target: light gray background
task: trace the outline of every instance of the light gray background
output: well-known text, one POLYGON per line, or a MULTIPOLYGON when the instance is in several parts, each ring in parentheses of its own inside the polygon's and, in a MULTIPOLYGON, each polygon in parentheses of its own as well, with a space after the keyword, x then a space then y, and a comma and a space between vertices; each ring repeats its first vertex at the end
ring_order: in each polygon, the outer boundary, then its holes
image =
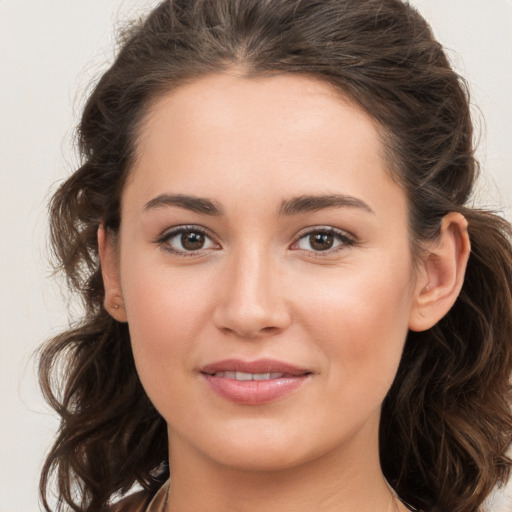
MULTIPOLYGON (((37 487, 38 472, 45 452, 56 430, 57 422, 41 399, 36 383, 33 352, 42 341, 66 326, 68 310, 61 283, 50 277, 46 243, 47 232, 46 205, 50 190, 73 169, 76 162, 72 147, 73 130, 89 81, 106 67, 113 54, 113 28, 120 21, 143 13, 147 7, 156 4, 156 0, 0 0, 0 321, 0 512, 28 512, 38 510, 37 487)), ((457 69, 470 80, 474 101, 483 115, 480 149, 479 153, 486 178, 482 181, 480 203, 493 207, 502 206, 507 216, 511 220, 512 188, 512 0, 413 0, 413 4, 430 20, 437 36, 449 50, 449 54, 457 69)), ((509 498, 500 493, 491 508, 493 512, 512 510, 509 498)))

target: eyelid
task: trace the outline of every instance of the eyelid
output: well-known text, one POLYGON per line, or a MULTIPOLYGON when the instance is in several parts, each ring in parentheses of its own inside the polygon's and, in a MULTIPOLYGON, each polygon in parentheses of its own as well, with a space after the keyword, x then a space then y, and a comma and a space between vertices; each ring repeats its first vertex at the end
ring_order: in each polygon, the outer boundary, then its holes
POLYGON ((220 248, 220 244, 217 243, 208 229, 198 225, 189 224, 185 225, 178 225, 167 229, 158 236, 153 242, 158 245, 164 250, 175 255, 187 257, 188 256, 194 256, 209 250, 213 248, 203 248, 193 251, 177 250, 166 244, 169 240, 176 236, 189 231, 201 233, 217 246, 220 248))
POLYGON ((298 233, 295 240, 290 248, 296 250, 304 251, 316 257, 328 256, 338 252, 346 248, 357 244, 357 238, 353 235, 344 230, 332 226, 322 225, 317 226, 313 226, 305 228, 298 233), (338 238, 341 242, 341 244, 325 251, 316 251, 304 249, 297 247, 299 242, 305 237, 318 232, 332 234, 338 238))
MULTIPOLYGON (((296 235, 295 240, 290 247, 290 249, 304 251, 315 257, 321 257, 331 255, 358 243, 357 238, 353 235, 344 230, 332 226, 322 225, 312 226, 303 229, 296 235), (329 233, 334 235, 341 243, 333 248, 322 251, 318 251, 303 249, 297 247, 300 241, 305 237, 317 232, 329 233)), ((214 250, 220 249, 221 247, 209 230, 199 225, 189 224, 170 227, 162 232, 153 242, 162 247, 162 249, 179 256, 194 256, 207 251, 212 250, 212 248, 199 249, 194 251, 178 250, 174 249, 168 245, 165 245, 170 239, 182 233, 189 231, 193 231, 201 233, 217 246, 214 250)))

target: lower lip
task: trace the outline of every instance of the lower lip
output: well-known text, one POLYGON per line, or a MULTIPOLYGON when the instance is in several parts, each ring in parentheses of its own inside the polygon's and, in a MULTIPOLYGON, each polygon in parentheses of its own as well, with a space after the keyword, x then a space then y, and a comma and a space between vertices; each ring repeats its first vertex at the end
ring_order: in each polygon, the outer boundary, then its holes
POLYGON ((282 378, 258 381, 257 380, 243 381, 221 377, 217 377, 213 375, 202 374, 212 390, 222 397, 234 403, 248 405, 260 405, 265 404, 286 396, 300 387, 309 378, 308 374, 297 376, 291 376, 282 378))

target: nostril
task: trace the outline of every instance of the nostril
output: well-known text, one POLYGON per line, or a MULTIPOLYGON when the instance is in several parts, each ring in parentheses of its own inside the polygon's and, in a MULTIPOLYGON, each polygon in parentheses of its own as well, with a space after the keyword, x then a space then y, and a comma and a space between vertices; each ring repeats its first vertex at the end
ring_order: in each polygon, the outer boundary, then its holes
POLYGON ((266 332, 264 333, 271 332, 276 332, 280 330, 280 328, 271 326, 267 327, 265 327, 260 330, 260 332, 266 332))
POLYGON ((266 293, 253 289, 246 283, 245 288, 240 282, 238 287, 234 286, 224 289, 217 298, 213 313, 213 321, 216 327, 224 333, 247 339, 254 339, 264 336, 270 336, 279 333, 290 324, 290 315, 286 305, 278 293, 266 293))

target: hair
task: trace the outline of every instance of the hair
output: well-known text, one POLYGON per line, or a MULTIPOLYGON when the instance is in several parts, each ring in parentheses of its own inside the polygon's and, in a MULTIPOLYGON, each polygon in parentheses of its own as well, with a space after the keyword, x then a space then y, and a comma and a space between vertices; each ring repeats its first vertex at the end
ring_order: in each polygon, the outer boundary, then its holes
POLYGON ((58 487, 57 508, 86 512, 106 510, 110 502, 139 483, 150 497, 169 475, 166 425, 145 394, 135 369, 127 325, 116 322, 103 307, 104 291, 98 255, 97 231, 101 222, 114 234, 120 226, 120 197, 136 153, 137 136, 142 121, 153 101, 195 78, 236 68, 248 77, 269 76, 278 72, 311 76, 330 85, 362 107, 377 121, 392 175, 403 188, 408 198, 412 252, 421 250, 421 242, 437 239, 442 218, 449 212, 460 212, 467 220, 472 249, 463 288, 454 306, 440 322, 425 332, 409 332, 396 378, 383 404, 380 432, 380 457, 384 475, 403 499, 428 512, 476 512, 496 485, 506 481, 512 461, 505 455, 512 438, 510 373, 512 368, 512 254, 510 225, 497 214, 470 206, 479 165, 475 161, 468 89, 464 80, 451 69, 448 59, 423 18, 407 3, 397 0, 175 0, 161 2, 150 14, 125 32, 116 59, 98 81, 85 106, 78 133, 82 165, 59 187, 50 204, 51 240, 59 268, 65 272, 70 287, 83 298, 84 316, 74 327, 51 340, 41 350, 39 368, 44 396, 61 417, 60 429, 42 470, 40 490, 45 510, 51 511, 47 498, 54 478, 58 487))

